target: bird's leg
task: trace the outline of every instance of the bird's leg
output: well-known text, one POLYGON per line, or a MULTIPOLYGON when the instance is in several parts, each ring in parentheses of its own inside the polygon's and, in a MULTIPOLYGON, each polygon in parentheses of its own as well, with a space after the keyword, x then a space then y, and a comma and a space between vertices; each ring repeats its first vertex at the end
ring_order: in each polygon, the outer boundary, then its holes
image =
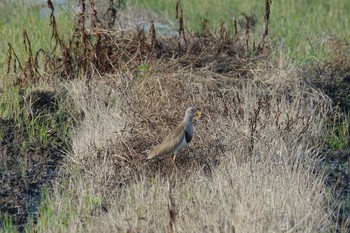
POLYGON ((177 156, 176 153, 174 153, 173 160, 175 163, 176 157, 177 156))
POLYGON ((176 172, 178 169, 178 168, 176 164, 176 160, 175 162, 177 154, 175 153, 174 152, 173 161, 173 167, 174 165, 176 172))

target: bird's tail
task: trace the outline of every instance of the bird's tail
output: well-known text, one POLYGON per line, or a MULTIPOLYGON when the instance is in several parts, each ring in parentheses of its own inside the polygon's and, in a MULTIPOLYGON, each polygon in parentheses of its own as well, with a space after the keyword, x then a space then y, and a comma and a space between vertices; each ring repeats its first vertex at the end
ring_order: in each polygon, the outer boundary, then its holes
POLYGON ((158 146, 154 148, 143 161, 143 164, 146 164, 152 160, 156 159, 165 154, 165 153, 161 151, 162 149, 162 148, 158 146))
POLYGON ((143 166, 144 165, 148 164, 151 160, 155 158, 155 156, 154 151, 151 151, 148 155, 142 162, 143 166))

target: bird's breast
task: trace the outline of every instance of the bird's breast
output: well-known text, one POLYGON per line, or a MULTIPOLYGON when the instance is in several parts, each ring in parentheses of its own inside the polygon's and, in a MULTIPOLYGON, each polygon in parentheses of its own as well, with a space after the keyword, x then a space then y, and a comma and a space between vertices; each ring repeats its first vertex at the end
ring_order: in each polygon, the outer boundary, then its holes
POLYGON ((191 139, 192 141, 193 132, 193 128, 192 124, 188 124, 186 128, 185 129, 185 137, 184 137, 187 143, 190 143, 191 139))

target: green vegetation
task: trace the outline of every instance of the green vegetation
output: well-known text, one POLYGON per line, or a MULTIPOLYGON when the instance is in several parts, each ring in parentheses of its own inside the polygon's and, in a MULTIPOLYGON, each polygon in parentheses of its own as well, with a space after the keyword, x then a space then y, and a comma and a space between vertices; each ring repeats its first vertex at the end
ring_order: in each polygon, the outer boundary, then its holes
POLYGON ((0 228, 1 232, 8 233, 10 233, 17 232, 16 227, 13 225, 12 220, 12 216, 11 216, 6 213, 3 216, 0 212, 1 221, 1 225, 2 227, 0 228))
MULTIPOLYGON (((346 0, 336 0, 332 1, 324 0, 297 0, 293 1, 285 0, 272 1, 271 14, 270 36, 277 50, 281 45, 289 56, 304 61, 311 59, 320 59, 325 53, 324 47, 330 37, 334 35, 349 40, 350 38, 350 31, 345 29, 350 28, 350 17, 348 17, 350 10, 350 1, 346 0)), ((224 20, 229 27, 233 32, 232 17, 243 19, 242 13, 249 15, 256 15, 258 22, 256 26, 257 31, 262 31, 265 1, 259 1, 221 0, 219 1, 199 0, 194 0, 190 1, 181 1, 184 17, 186 27, 196 31, 201 29, 201 22, 204 18, 208 19, 210 24, 219 30, 220 20, 224 20)), ((139 0, 135 0, 134 3, 138 5, 167 15, 171 20, 175 20, 176 10, 175 12, 176 1, 170 0, 151 0, 145 1, 139 0)))
MULTIPOLYGON (((7 22, 0 24, 0 55, 0 70, 3 71, 6 62, 8 51, 8 42, 15 48, 16 53, 22 64, 26 61, 28 55, 23 44, 23 30, 27 31, 33 51, 37 51, 42 48, 46 51, 50 51, 54 44, 52 43, 50 31, 50 11, 47 7, 46 1, 44 1, 40 4, 35 1, 17 0, 6 0, 0 2, 0 22, 7 22)), ((68 0, 67 3, 68 3, 64 9, 58 5, 58 9, 55 9, 58 30, 63 38, 68 39, 68 35, 71 35, 73 28, 73 9, 72 5, 74 1, 68 0)))
POLYGON ((3 78, 3 86, 2 84, 3 89, 0 98, 0 106, 1 112, 0 110, 0 115, 2 119, 18 119, 19 121, 20 115, 22 111, 20 104, 20 88, 15 86, 7 86, 5 78, 3 78))
POLYGON ((348 148, 349 146, 350 135, 349 134, 349 116, 346 115, 339 120, 341 121, 337 124, 331 123, 331 127, 329 130, 330 134, 329 135, 328 142, 331 149, 335 151, 338 150, 343 150, 348 148))
MULTIPOLYGON (((291 2, 287 0, 272 1, 270 33, 274 46, 283 48, 289 56, 302 61, 311 61, 320 59, 325 55, 327 42, 333 35, 349 40, 350 32, 344 28, 350 28, 350 19, 347 15, 350 10, 350 2, 346 0, 323 1, 312 1, 298 0, 291 2)), ((49 10, 43 11, 43 5, 33 4, 29 7, 25 0, 18 1, 6 1, 0 4, 0 10, 7 13, 0 15, 0 21, 7 23, 0 25, 0 38, 7 38, 0 41, 0 50, 4 55, 8 49, 8 42, 16 46, 16 52, 19 58, 25 58, 26 53, 22 44, 22 30, 27 30, 35 52, 40 48, 47 49, 53 46, 49 35, 50 30, 49 19, 49 10), (25 15, 26 20, 22 20, 25 15), (46 16, 47 20, 43 20, 46 16)), ((257 32, 262 30, 264 1, 244 1, 232 0, 210 1, 193 0, 181 2, 184 15, 185 24, 188 29, 196 31, 201 30, 201 23, 204 18, 208 19, 210 25, 218 30, 221 20, 225 21, 231 32, 233 31, 232 17, 236 17, 244 22, 242 14, 255 15, 258 20, 256 27, 257 32)), ((175 12, 176 1, 168 0, 155 0, 143 1, 135 0, 134 4, 163 14, 175 21, 176 10, 175 12)), ((59 9, 59 14, 55 14, 59 32, 66 40, 73 30, 73 7, 74 1, 68 0, 68 5, 63 9, 59 9)), ((0 57, 0 69, 5 63, 5 56, 0 57)))
MULTIPOLYGON (((13 123, 17 130, 21 132, 23 137, 29 140, 20 142, 22 151, 26 150, 28 146, 34 143, 39 143, 45 147, 50 143, 60 143, 50 136, 58 134, 66 140, 70 137, 70 129, 72 125, 72 121, 68 121, 66 109, 63 100, 64 96, 54 96, 54 93, 49 93, 50 97, 45 96, 45 92, 41 93, 40 90, 29 91, 30 87, 26 87, 28 92, 24 94, 24 89, 19 86, 12 86, 5 84, 5 79, 0 98, 0 115, 1 119, 9 121, 13 123)), ((5 135, 1 133, 1 140, 5 135)))

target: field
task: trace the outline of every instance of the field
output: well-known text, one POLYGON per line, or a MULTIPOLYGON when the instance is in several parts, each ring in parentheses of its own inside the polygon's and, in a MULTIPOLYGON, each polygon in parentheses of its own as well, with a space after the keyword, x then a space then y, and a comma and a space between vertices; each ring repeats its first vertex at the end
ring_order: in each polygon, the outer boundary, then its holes
MULTIPOLYGON (((327 38, 334 35, 340 38, 350 38, 350 31, 344 29, 350 27, 350 19, 346 16, 350 10, 350 4, 345 0, 326 1, 298 0, 291 2, 287 0, 281 0, 272 2, 272 14, 270 26, 271 43, 273 43, 275 48, 279 46, 284 46, 286 55, 302 62, 306 62, 311 59, 319 59, 326 51, 327 38)), ((233 29, 232 18, 243 19, 242 13, 251 16, 255 16, 257 32, 263 29, 263 24, 264 10, 265 5, 265 1, 242 1, 236 0, 206 1, 194 0, 192 1, 185 1, 182 3, 186 20, 185 24, 192 30, 201 30, 201 20, 207 19, 212 27, 218 29, 220 24, 221 20, 225 21, 231 30, 233 29)), ((158 1, 154 0, 144 1, 136 0, 135 3, 139 4, 143 7, 162 13, 173 19, 175 16, 174 8, 177 1, 163 0, 158 1)))
POLYGON ((0 36, 0 179, 0 232, 348 232, 350 228, 350 164, 349 145, 350 33, 349 2, 345 0, 327 1, 216 1, 169 1, 83 1, 78 10, 76 1, 50 1, 41 3, 5 0, 0 5, 0 36), (194 121, 194 134, 191 142, 173 162, 171 154, 144 163, 147 155, 183 118, 188 106, 197 106, 203 114, 202 118, 194 121))

